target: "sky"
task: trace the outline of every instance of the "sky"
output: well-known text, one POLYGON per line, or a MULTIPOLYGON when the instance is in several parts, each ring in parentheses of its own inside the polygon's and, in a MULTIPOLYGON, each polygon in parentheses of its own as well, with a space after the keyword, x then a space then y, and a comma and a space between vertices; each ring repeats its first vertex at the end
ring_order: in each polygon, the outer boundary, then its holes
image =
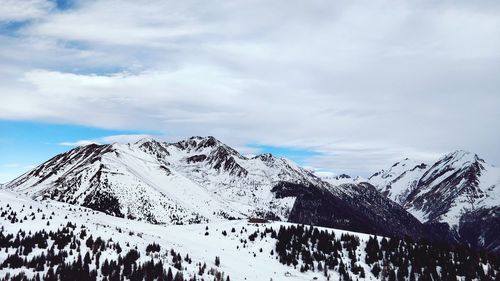
POLYGON ((500 164, 500 1, 475 1, 258 1, 78 0, 0 0, 0 183, 8 181, 60 152, 88 143, 127 142, 146 136, 173 141, 196 135, 212 135, 243 153, 270 153, 289 158, 320 173, 361 175, 367 176, 405 157, 421 161, 432 161, 449 152, 459 149, 472 151, 494 165, 500 164))

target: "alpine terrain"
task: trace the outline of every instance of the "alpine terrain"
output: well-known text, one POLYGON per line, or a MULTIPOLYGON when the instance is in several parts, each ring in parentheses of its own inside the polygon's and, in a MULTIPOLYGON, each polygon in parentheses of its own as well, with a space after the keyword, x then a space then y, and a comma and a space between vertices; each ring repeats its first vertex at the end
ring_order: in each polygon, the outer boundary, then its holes
POLYGON ((417 243, 409 239, 390 238, 334 229, 260 220, 225 220, 208 223, 185 225, 162 225, 121 218, 83 207, 48 199, 37 201, 16 192, 0 189, 0 280, 156 280, 163 281, 206 280, 224 281, 237 280, 416 280, 497 280, 500 276, 500 263, 497 257, 478 252, 460 245, 417 243))
POLYGON ((443 235, 449 235, 451 239, 466 242, 472 246, 484 248, 495 251, 500 251, 500 169, 487 163, 477 155, 466 151, 455 151, 444 156, 434 163, 419 163, 407 159, 394 164, 391 168, 377 172, 369 178, 369 182, 375 186, 381 193, 402 206, 422 222, 430 226, 443 235))
POLYGON ((264 280, 498 280, 500 276, 500 260, 495 253, 499 248, 498 194, 499 170, 475 155, 461 151, 449 154, 433 164, 417 163, 407 159, 375 174, 367 180, 345 175, 323 178, 289 160, 268 154, 247 157, 213 137, 193 137, 172 143, 149 139, 127 144, 92 144, 78 147, 56 156, 0 188, 0 280, 264 280))
POLYGON ((144 139, 136 143, 99 145, 93 144, 76 148, 56 156, 6 185, 7 189, 22 193, 34 199, 50 199, 86 207, 112 215, 161 224, 187 224, 253 217, 310 224, 392 236, 410 236, 416 238, 433 238, 423 225, 400 206, 381 195, 369 183, 353 183, 334 185, 322 180, 311 172, 286 159, 267 154, 248 158, 213 137, 194 137, 174 143, 159 142, 153 139, 144 139))

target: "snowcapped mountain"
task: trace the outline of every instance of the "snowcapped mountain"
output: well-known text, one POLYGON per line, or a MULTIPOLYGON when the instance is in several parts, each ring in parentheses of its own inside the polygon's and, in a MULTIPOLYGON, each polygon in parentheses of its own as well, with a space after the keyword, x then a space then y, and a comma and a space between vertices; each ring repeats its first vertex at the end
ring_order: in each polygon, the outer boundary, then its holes
POLYGON ((294 202, 293 198, 274 198, 270 188, 280 180, 321 185, 321 181, 308 171, 285 159, 277 158, 270 155, 260 155, 250 159, 244 157, 234 150, 212 137, 194 137, 175 143, 165 143, 150 139, 145 139, 133 144, 90 145, 76 148, 53 158, 6 185, 7 188, 25 193, 35 198, 48 198, 88 207, 114 215, 132 217, 155 223, 173 223, 177 224, 203 222, 215 219, 236 218, 259 213, 265 214, 271 213, 281 219, 285 219, 294 202))
POLYGON ((248 158, 213 137, 193 137, 174 143, 159 142, 153 139, 146 139, 129 144, 90 145, 76 148, 56 156, 27 173, 7 184, 6 188, 23 193, 35 199, 50 199, 91 208, 112 215, 163 224, 190 224, 255 216, 276 220, 312 224, 393 236, 430 237, 421 223, 410 215, 400 206, 380 195, 371 185, 348 178, 349 184, 331 184, 289 160, 265 154, 248 158))
POLYGON ((389 170, 383 170, 372 175, 368 181, 386 196, 406 207, 412 213, 424 222, 445 222, 451 225, 458 224, 461 214, 482 208, 494 207, 500 205, 500 169, 488 164, 475 154, 463 151, 456 151, 446 155, 431 165, 416 162, 406 159, 393 165, 389 170))
POLYGON ((425 214, 425 220, 432 222, 445 222, 451 225, 457 224, 462 214, 470 212, 479 209, 493 207, 500 205, 500 169, 492 166, 486 163, 475 154, 470 153, 463 151, 456 151, 445 156, 432 165, 419 180, 418 188, 409 194, 407 201, 411 206, 410 211, 413 210, 419 211, 425 214))
POLYGON ((487 216, 496 216, 500 202, 500 169, 489 164, 475 154, 460 150, 448 154, 431 164, 419 163, 406 159, 393 165, 389 170, 383 170, 371 176, 369 180, 378 190, 391 199, 400 204, 422 222, 429 224, 446 224, 459 236, 464 223, 477 225, 472 218, 488 220, 487 216))
POLYGON ((167 145, 170 155, 166 157, 172 168, 218 197, 222 197, 231 208, 245 215, 252 214, 265 217, 274 217, 286 220, 288 214, 294 203, 294 198, 276 198, 271 191, 275 184, 283 181, 306 184, 310 184, 321 187, 326 185, 311 172, 284 158, 277 158, 270 154, 259 155, 249 158, 243 156, 233 149, 212 137, 205 138, 194 137, 190 139, 167 145))
MULTIPOLYGON (((199 222, 216 217, 221 214, 225 207, 202 188, 181 175, 170 170, 164 160, 148 152, 145 144, 129 145, 113 144, 115 145, 92 145, 76 148, 68 152, 55 157, 7 185, 8 188, 23 192, 35 198, 48 198, 92 208, 112 215, 134 217, 152 222, 169 222, 174 223, 199 222)), ((162 149, 154 152, 161 153, 162 149)))

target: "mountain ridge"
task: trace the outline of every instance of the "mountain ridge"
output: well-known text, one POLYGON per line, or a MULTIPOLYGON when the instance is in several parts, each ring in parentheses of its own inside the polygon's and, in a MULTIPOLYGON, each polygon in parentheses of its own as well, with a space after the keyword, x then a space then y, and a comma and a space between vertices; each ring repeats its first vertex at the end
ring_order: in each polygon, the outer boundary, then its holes
POLYGON ((157 141, 153 139, 144 139, 131 144, 90 145, 76 148, 54 157, 6 185, 5 187, 39 199, 50 199, 88 207, 113 215, 163 224, 186 224, 255 216, 276 220, 309 223, 312 214, 322 214, 318 220, 325 226, 336 226, 352 229, 357 225, 356 230, 396 236, 428 237, 419 221, 410 217, 405 221, 401 215, 404 209, 375 193, 366 193, 367 186, 359 184, 342 186, 333 185, 321 179, 312 172, 287 159, 264 154, 248 158, 213 137, 193 137, 172 143, 157 141), (298 185, 300 193, 286 195, 278 195, 276 187, 283 183, 298 185), (336 217, 342 210, 351 210, 342 216, 345 224, 329 223, 328 218, 336 217), (385 228, 378 224, 387 221, 385 228), (323 198, 330 198, 329 203, 323 198), (326 206, 324 211, 320 206, 326 206))
POLYGON ((500 204, 500 169, 487 163, 476 154, 462 150, 458 150, 445 155, 433 163, 428 164, 424 163, 416 165, 408 165, 402 169, 393 169, 402 167, 401 163, 410 163, 409 158, 397 163, 387 170, 381 170, 370 177, 369 181, 383 194, 403 207, 425 224, 441 229, 446 228, 448 229, 450 239, 465 241, 471 245, 481 247, 483 246, 496 251, 500 250, 500 239, 497 238, 500 233, 481 221, 498 221, 497 217, 499 213, 498 208, 500 204))

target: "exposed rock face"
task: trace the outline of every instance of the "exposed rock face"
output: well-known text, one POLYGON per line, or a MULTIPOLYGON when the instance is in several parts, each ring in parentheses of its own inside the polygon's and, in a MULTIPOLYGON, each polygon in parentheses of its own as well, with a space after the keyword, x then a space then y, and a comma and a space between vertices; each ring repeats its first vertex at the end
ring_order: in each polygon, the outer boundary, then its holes
POLYGON ((401 205, 421 221, 429 225, 429 227, 447 236, 451 240, 464 241, 473 246, 483 247, 494 249, 500 242, 500 232, 496 227, 482 226, 488 222, 497 222, 496 211, 500 205, 500 169, 488 164, 475 154, 464 151, 456 151, 446 155, 434 163, 430 164, 418 164, 407 159, 394 165, 387 171, 383 170, 373 175, 369 180, 383 194, 401 205))
POLYGON ((459 228, 459 236, 464 241, 470 245, 477 248, 483 248, 495 252, 500 253, 500 241, 499 237, 500 231, 500 207, 495 207, 491 208, 484 208, 468 213, 461 217, 459 228))

